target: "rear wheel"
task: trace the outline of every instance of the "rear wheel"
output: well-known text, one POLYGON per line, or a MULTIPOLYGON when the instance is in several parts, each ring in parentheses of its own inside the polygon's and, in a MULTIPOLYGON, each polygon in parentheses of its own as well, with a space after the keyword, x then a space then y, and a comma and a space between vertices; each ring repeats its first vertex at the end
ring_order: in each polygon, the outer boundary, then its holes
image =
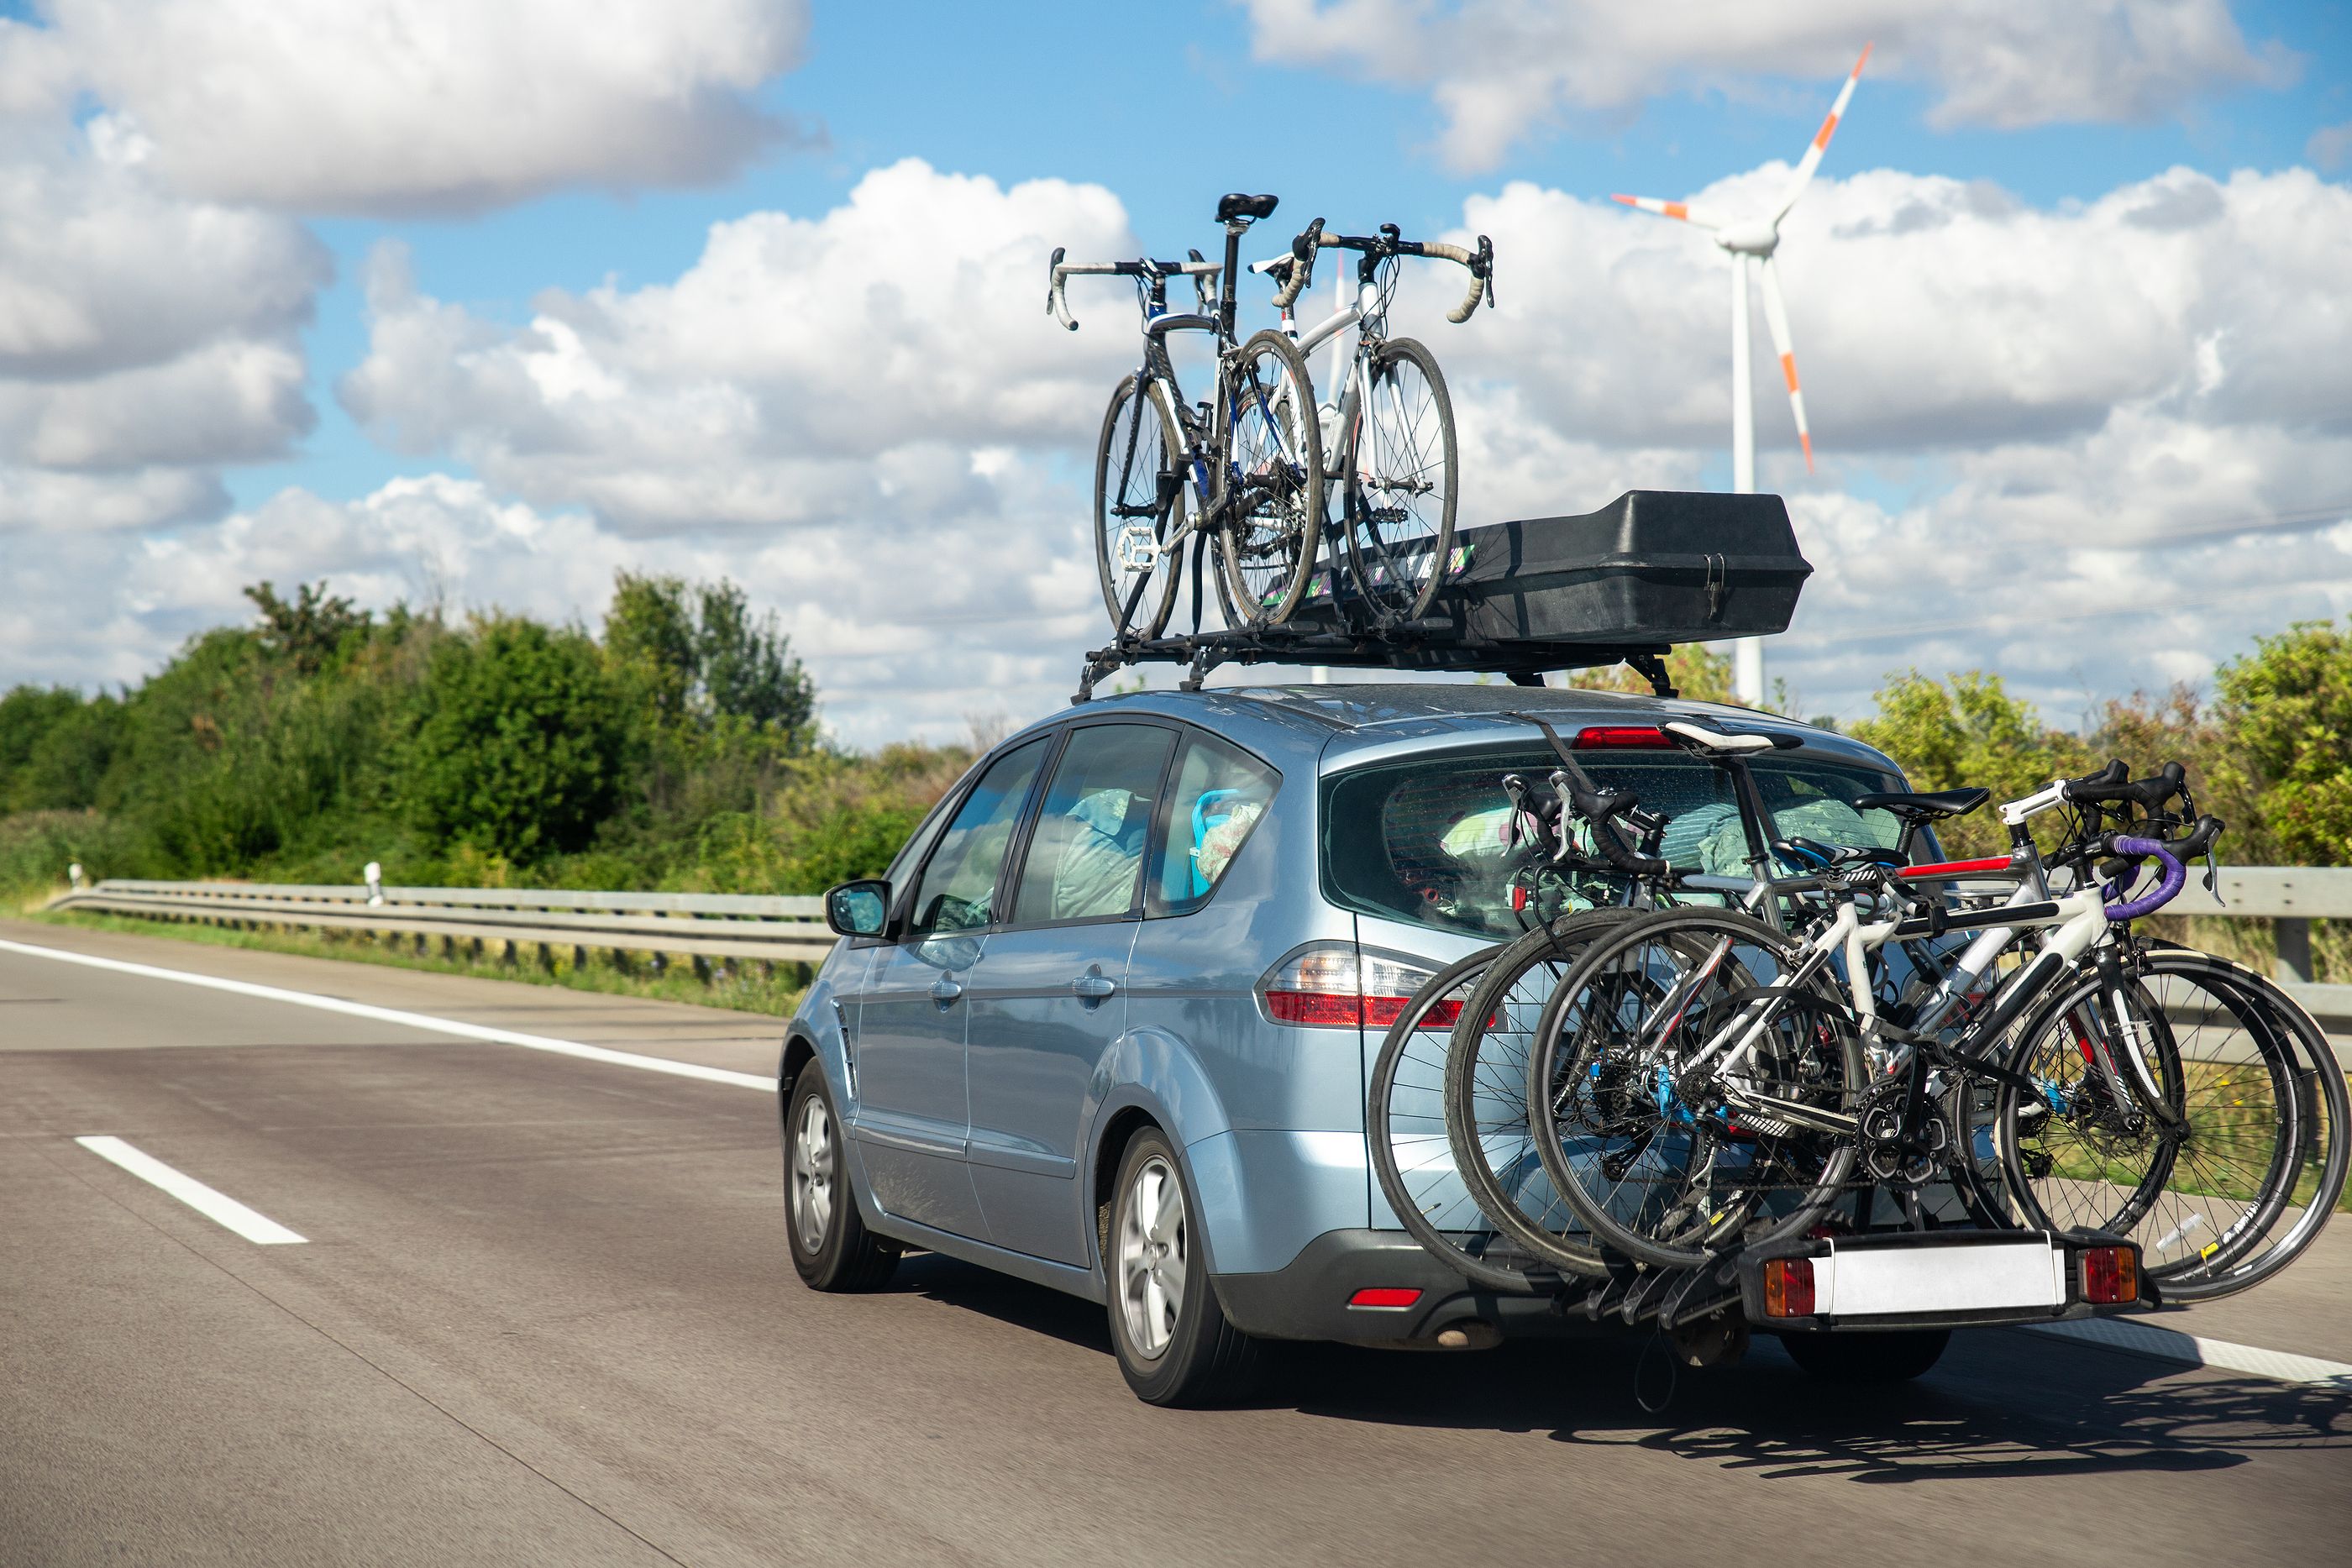
POLYGON ((1172 422, 1150 386, 1131 375, 1120 381, 1107 411, 1098 442, 1096 469, 1095 538, 1101 587, 1115 634, 1130 632, 1147 638, 1160 635, 1173 607, 1181 547, 1167 549, 1166 543, 1184 523, 1185 496, 1176 456, 1181 448, 1172 422))
POLYGON ((1345 498, 1347 545, 1352 580, 1376 624, 1412 622, 1425 614, 1446 572, 1454 538, 1459 484, 1454 427, 1448 392, 1433 353, 1416 340, 1400 339, 1384 344, 1370 367, 1366 406, 1357 411, 1347 465, 1345 498))
POLYGON ((1216 544, 1234 612, 1245 626, 1273 626, 1287 621, 1306 595, 1318 563, 1324 501, 1324 475, 1317 407, 1305 361, 1286 335, 1272 330, 1258 332, 1243 345, 1233 365, 1225 392, 1231 426, 1230 461, 1223 479, 1226 501, 1216 544))
POLYGON ((1931 1370, 1949 1345, 1949 1330, 1896 1330, 1878 1332, 1832 1332, 1791 1333, 1781 1337, 1782 1346, 1803 1371, 1827 1381, 1852 1385, 1880 1384, 1913 1380, 1931 1370))
POLYGON ((888 1281, 899 1261, 899 1245, 867 1230, 845 1178, 839 1122, 820 1069, 812 1061, 794 1079, 784 1123, 783 1144, 787 1229, 794 1269, 809 1287, 828 1293, 875 1290, 888 1281))
POLYGON ((1200 1248, 1176 1152, 1157 1127, 1137 1132, 1123 1154, 1115 1185, 1104 1249, 1111 1334, 1122 1374, 1137 1397, 1155 1406, 1183 1406, 1213 1403, 1245 1393, 1256 1372, 1258 1343, 1228 1323, 1209 1280, 1204 1250, 1200 1248))

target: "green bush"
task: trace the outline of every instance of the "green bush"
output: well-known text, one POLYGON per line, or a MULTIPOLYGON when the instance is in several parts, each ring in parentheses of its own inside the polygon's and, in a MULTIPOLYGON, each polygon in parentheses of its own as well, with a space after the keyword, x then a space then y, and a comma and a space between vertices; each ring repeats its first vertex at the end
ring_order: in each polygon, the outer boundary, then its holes
POLYGON ((418 714, 401 764, 396 789, 409 817, 422 830, 449 842, 470 845, 521 862, 584 847, 622 796, 629 740, 621 706, 596 646, 583 632, 552 630, 528 620, 495 617, 439 643, 417 696, 418 714))
POLYGON ((2222 724, 2235 743, 2257 794, 2261 821, 2286 863, 2352 864, 2352 634, 2327 622, 2308 622, 2258 641, 2256 651, 2222 667, 2218 681, 2222 724))

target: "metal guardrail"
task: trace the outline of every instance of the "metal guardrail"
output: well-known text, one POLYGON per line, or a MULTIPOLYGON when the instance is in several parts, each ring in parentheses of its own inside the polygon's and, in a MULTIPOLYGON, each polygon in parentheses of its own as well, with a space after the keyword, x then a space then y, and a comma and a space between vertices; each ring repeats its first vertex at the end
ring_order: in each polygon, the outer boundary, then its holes
POLYGON ((357 930, 443 939, 446 952, 458 941, 501 943, 511 958, 518 944, 606 949, 805 963, 821 961, 837 940, 821 921, 822 898, 786 896, 161 882, 110 879, 65 894, 46 906, 215 924, 357 930))
MULTIPOLYGON (((215 922, 363 930, 446 938, 813 963, 822 960, 836 940, 822 922, 822 898, 803 896, 160 882, 110 879, 69 892, 47 906, 215 922)), ((2197 872, 2166 914, 2273 919, 2277 939, 2276 978, 2295 998, 2330 1027, 2352 1028, 2352 985, 2314 983, 2309 926, 2313 919, 2352 919, 2352 868, 2224 867, 2210 894, 2197 872)))

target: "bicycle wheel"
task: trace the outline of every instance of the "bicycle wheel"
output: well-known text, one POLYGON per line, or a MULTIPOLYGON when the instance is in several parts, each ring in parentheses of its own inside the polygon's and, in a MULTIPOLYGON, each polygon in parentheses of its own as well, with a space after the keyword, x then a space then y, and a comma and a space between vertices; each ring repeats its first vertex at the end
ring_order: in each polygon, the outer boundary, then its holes
POLYGON ((1528 1064, 1544 1007, 1561 980, 1592 942, 1633 914, 1629 910, 1586 911, 1561 917, 1514 942, 1496 955, 1465 1004, 1451 1035, 1444 1061, 1444 1107, 1446 1134, 1454 1168, 1475 1203, 1505 1239, 1524 1254, 1559 1270, 1588 1275, 1605 1271, 1606 1265, 1585 1227, 1555 1187, 1537 1152, 1535 1128, 1527 1100, 1528 1064))
POLYGON ((1177 455, 1181 447, 1173 423, 1160 402, 1131 374, 1119 382, 1107 410, 1097 446, 1095 490, 1095 538, 1101 587, 1116 636, 1131 631, 1147 639, 1162 632, 1174 604, 1181 550, 1165 546, 1183 524, 1186 503, 1177 455))
POLYGON ((1682 909, 1636 918, 1587 951, 1557 988, 1539 1021, 1526 1093, 1535 1114, 1537 1152, 1553 1183, 1602 1248, 1660 1268, 1699 1267, 1738 1247, 1780 1241, 1811 1228, 1838 1195, 1854 1166, 1854 1105, 1867 1080, 1859 1039, 1838 993, 1819 980, 1793 988, 1800 949, 1759 921, 1733 912, 1682 909), (1763 1023, 1742 1050, 1711 1052, 1751 1009, 1761 1009, 1763 1023))
POLYGON ((2004 1085, 1999 1121, 2002 1158, 2012 1197, 2027 1224, 2055 1229, 2122 1235, 2140 1242, 2144 1270, 2169 1300, 2207 1300, 2242 1290, 2287 1266, 2325 1224, 2344 1186, 2343 1076, 2325 1037, 2297 1006, 2262 977, 2202 955, 2176 949, 2143 955, 2130 996, 2142 1060, 2158 1081, 2170 1117, 2149 1113, 2111 1092, 2095 1055, 2119 1040, 2095 977, 2053 998, 2021 1032, 2009 1066, 2035 1083, 2033 1093, 2004 1085))
POLYGON ((1465 1001, 1503 946, 1498 944, 1450 965, 1427 981, 1387 1032, 1374 1066, 1367 1110, 1367 1132, 1375 1174, 1392 1211, 1412 1239, 1481 1288, 1514 1294, 1538 1294, 1557 1285, 1557 1274, 1538 1260, 1518 1253, 1494 1226, 1465 1183, 1448 1138, 1444 1092, 1450 1038, 1465 1001))
POLYGON ((1247 626, 1273 626, 1286 622, 1300 603, 1317 565, 1325 497, 1320 434, 1310 377, 1297 347, 1281 332, 1265 330, 1244 342, 1233 362, 1226 389, 1229 416, 1225 496, 1215 543, 1234 608, 1247 626))
POLYGON ((1448 571, 1460 486, 1455 435, 1449 394, 1433 353, 1417 340, 1400 339, 1384 343, 1369 367, 1366 403, 1350 424, 1346 467, 1346 538, 1352 580, 1376 625, 1412 622, 1424 615, 1448 571))

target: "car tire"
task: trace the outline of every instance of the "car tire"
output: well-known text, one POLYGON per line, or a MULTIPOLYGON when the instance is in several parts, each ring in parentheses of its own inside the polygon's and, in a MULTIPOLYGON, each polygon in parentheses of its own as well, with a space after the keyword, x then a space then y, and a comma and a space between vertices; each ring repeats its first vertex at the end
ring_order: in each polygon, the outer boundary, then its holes
POLYGON ((1227 1322, 1211 1281, 1178 1155, 1170 1140, 1156 1127, 1145 1127, 1133 1135, 1120 1159, 1102 1238, 1110 1332, 1121 1373, 1137 1397, 1156 1406, 1188 1407, 1230 1401, 1250 1391, 1261 1362, 1259 1343, 1227 1322))
POLYGON ((795 1078, 790 1089, 783 1125, 784 1194, 787 1236, 794 1268, 807 1286, 824 1292, 851 1292, 875 1290, 888 1281, 900 1258, 899 1245, 867 1230, 847 1180, 841 1124, 821 1070, 812 1061, 795 1078))
POLYGON ((1951 1338, 1949 1330, 1901 1330, 1880 1332, 1817 1332, 1783 1334, 1781 1344, 1802 1371, 1826 1381, 1850 1385, 1888 1384, 1917 1378, 1931 1369, 1945 1352, 1951 1338))

